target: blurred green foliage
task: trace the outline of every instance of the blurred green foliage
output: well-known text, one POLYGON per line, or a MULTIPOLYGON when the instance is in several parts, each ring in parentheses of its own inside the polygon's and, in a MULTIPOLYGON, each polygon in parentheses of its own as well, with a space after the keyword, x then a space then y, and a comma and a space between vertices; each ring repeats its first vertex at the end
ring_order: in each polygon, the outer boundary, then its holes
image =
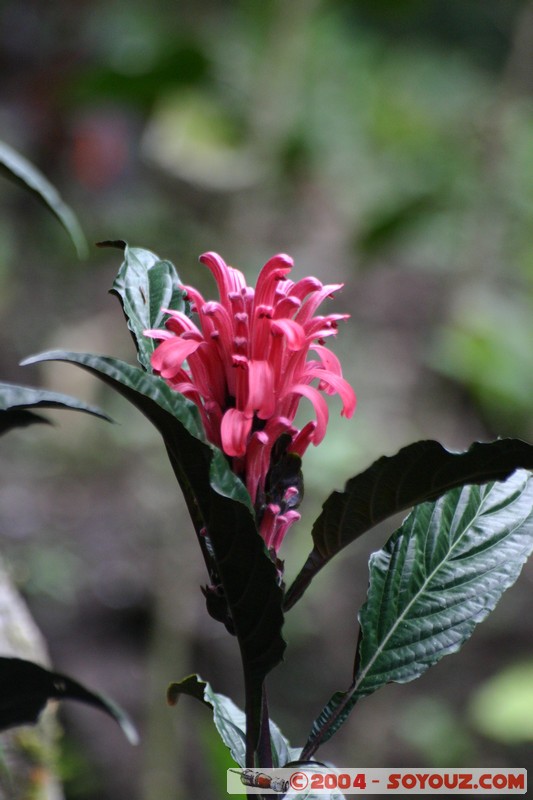
POLYGON ((413 701, 400 718, 400 727, 403 737, 418 751, 425 762, 439 768, 458 767, 467 763, 475 763, 477 756, 474 740, 461 718, 444 702, 436 697, 420 696, 413 701))
POLYGON ((480 733, 492 739, 509 744, 516 744, 522 742, 531 742, 533 738, 533 661, 530 659, 512 664, 483 683, 472 696, 468 709, 471 722, 480 733))

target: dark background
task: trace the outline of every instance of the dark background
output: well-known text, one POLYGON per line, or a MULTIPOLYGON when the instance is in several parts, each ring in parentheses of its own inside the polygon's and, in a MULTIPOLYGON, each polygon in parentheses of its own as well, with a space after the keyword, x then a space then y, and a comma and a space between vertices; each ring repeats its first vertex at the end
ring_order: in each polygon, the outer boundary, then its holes
MULTIPOLYGON (((474 440, 510 435, 532 440, 533 138, 533 4, 511 0, 316 0, 223 2, 3 0, 0 4, 0 137, 38 165, 76 211, 91 246, 89 258, 80 262, 63 230, 32 197, 4 179, 0 183, 0 309, 2 317, 1 379, 47 386, 98 403, 118 422, 113 426, 74 414, 51 414, 58 427, 12 433, 2 441, 1 549, 47 640, 55 667, 112 696, 132 714, 143 734, 142 747, 132 750, 111 722, 85 707, 65 707, 62 765, 68 800, 158 800, 224 796, 225 749, 216 740, 207 711, 185 698, 176 710, 165 706, 165 686, 194 670, 238 702, 243 701, 236 644, 206 613, 199 587, 205 578, 187 517, 158 438, 140 415, 83 373, 65 365, 21 369, 17 363, 26 355, 56 346, 135 359, 117 301, 108 294, 121 254, 92 246, 101 239, 125 239, 173 260, 182 278, 212 296, 213 287, 196 257, 213 248, 253 281, 267 257, 284 250, 296 259, 294 276, 346 282, 334 309, 352 313, 334 345, 360 400, 353 421, 340 420, 338 398, 331 403, 331 429, 325 443, 305 456, 306 497, 302 520, 282 549, 289 579, 309 552, 309 528, 327 494, 372 460, 418 438, 433 438, 460 450, 474 440)), ((321 755, 342 766, 531 766, 533 683, 532 567, 526 566, 519 582, 458 656, 443 661, 414 684, 387 687, 362 703, 321 755)), ((366 593, 368 557, 395 527, 392 523, 359 540, 323 572, 287 620, 288 657, 269 679, 272 714, 294 745, 301 744, 321 706, 350 680, 357 629, 356 615, 366 593)))

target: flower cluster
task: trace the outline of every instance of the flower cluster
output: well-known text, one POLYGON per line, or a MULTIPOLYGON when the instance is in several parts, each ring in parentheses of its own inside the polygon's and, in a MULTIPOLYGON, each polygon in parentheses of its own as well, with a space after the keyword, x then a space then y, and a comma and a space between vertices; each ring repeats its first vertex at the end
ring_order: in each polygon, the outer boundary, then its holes
POLYGON ((313 276, 294 282, 286 277, 294 264, 290 256, 279 254, 270 259, 260 272, 255 289, 247 285, 244 275, 211 251, 199 257, 214 275, 219 291, 220 301, 206 301, 194 287, 182 286, 198 319, 198 326, 183 312, 167 309, 166 329, 148 330, 144 334, 160 341, 152 356, 152 368, 176 390, 191 399, 199 408, 208 439, 223 450, 235 471, 245 483, 255 506, 260 532, 269 550, 277 553, 287 530, 300 516, 296 509, 302 494, 298 468, 294 467, 311 443, 317 445, 325 436, 329 411, 323 394, 340 394, 343 416, 352 417, 356 403, 354 391, 343 377, 339 360, 324 344, 324 339, 337 333, 337 323, 350 315, 343 314, 315 315, 319 305, 343 284, 324 285, 313 276), (314 418, 298 430, 293 424, 301 398, 309 399, 314 409, 314 418), (310 351, 315 357, 308 361, 310 351))

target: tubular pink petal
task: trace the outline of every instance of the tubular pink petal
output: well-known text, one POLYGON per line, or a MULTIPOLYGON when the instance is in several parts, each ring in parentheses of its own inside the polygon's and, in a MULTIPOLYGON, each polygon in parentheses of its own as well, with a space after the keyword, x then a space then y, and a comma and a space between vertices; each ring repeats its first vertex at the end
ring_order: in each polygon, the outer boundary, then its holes
POLYGON ((260 431, 254 433, 251 437, 247 447, 246 458, 246 486, 254 504, 256 501, 258 491, 263 489, 266 472, 268 465, 264 463, 264 458, 265 448, 269 441, 266 433, 260 431))
MULTIPOLYGON (((217 431, 220 430, 221 423, 223 414, 222 413, 222 409, 220 404, 213 400, 207 400, 204 404, 205 409, 207 413, 212 424, 216 427, 217 431)), ((220 441, 220 437, 221 436, 217 435, 218 441, 220 441)))
POLYGON ((310 276, 302 279, 293 284, 289 292, 290 296, 298 299, 301 305, 303 301, 310 293, 320 291, 323 285, 317 278, 310 276))
POLYGON ((239 270, 227 265, 225 261, 216 253, 212 251, 204 253, 200 256, 199 261, 208 267, 215 279, 219 292, 220 301, 229 312, 231 305, 230 295, 234 293, 239 292, 246 288, 246 281, 243 273, 239 270))
POLYGON ((206 340, 205 340, 204 336, 196 331, 186 331, 179 336, 183 340, 190 340, 197 341, 201 343, 207 344, 206 340))
POLYGON ((274 311, 274 306, 270 304, 261 304, 256 306, 255 311, 255 319, 264 319, 262 318, 272 319, 274 311))
POLYGON ((209 268, 215 279, 219 292, 220 298, 227 297, 232 288, 230 284, 229 275, 229 269, 226 263, 219 254, 213 251, 204 253, 199 257, 199 261, 209 268))
POLYGON ((274 378, 274 385, 277 398, 281 385, 282 372, 284 367, 286 349, 284 339, 281 335, 273 335, 271 338, 270 348, 268 356, 269 362, 272 367, 274 378))
POLYGON ((258 360, 267 358, 270 345, 270 338, 273 307, 264 305, 256 308, 253 321, 251 335, 251 357, 258 360))
POLYGON ((233 267, 227 266, 228 272, 227 277, 229 282, 230 288, 227 296, 231 299, 232 294, 240 293, 247 286, 245 277, 243 273, 239 270, 233 267))
POLYGON ((315 410, 317 426, 313 444, 318 445, 325 436, 329 415, 327 404, 324 398, 315 387, 304 384, 295 384, 290 389, 289 394, 294 394, 306 397, 312 404, 315 410))
POLYGON ((232 355, 232 367, 231 371, 233 387, 232 395, 235 399, 236 406, 241 412, 247 407, 248 391, 248 360, 245 356, 237 355, 232 355))
POLYGON ((263 304, 272 305, 278 281, 284 279, 286 275, 290 272, 293 266, 293 259, 289 256, 285 254, 278 254, 267 261, 260 272, 256 283, 254 309, 263 304))
POLYGON ((188 332, 189 333, 195 333, 197 336, 202 337, 202 333, 195 323, 185 314, 182 312, 162 308, 161 311, 169 315, 169 317, 165 323, 166 328, 178 335, 188 332))
POLYGON ((247 354, 248 350, 249 334, 248 315, 244 312, 235 313, 233 322, 234 328, 234 341, 241 352, 247 354))
POLYGON ((252 318, 255 295, 255 292, 253 288, 248 286, 241 291, 243 299, 244 305, 244 309, 250 319, 252 318))
POLYGON ((218 409, 218 418, 213 406, 217 404, 204 404, 195 384, 182 379, 182 381, 172 382, 172 388, 194 402, 199 410, 207 439, 215 445, 220 446, 220 438, 219 434, 220 422, 220 409, 218 409))
POLYGON ((307 368, 302 375, 302 379, 311 381, 317 378, 320 382, 318 386, 319 391, 326 392, 326 394, 338 394, 342 401, 342 408, 341 415, 350 419, 353 415, 357 401, 354 391, 346 379, 336 373, 321 367, 316 367, 309 364, 307 368))
POLYGON ((246 414, 253 414, 255 411, 260 419, 268 419, 274 414, 276 406, 274 390, 274 381, 272 367, 267 361, 259 360, 250 360, 248 363, 248 396, 245 408, 246 414))
POLYGON ((252 418, 246 415, 244 412, 234 408, 230 408, 225 413, 222 419, 220 432, 223 451, 229 456, 240 457, 246 455, 246 442, 252 426, 252 418))
POLYGON ((229 292, 228 296, 234 313, 244 312, 244 299, 241 291, 235 291, 229 292))
POLYGON ((221 405, 225 403, 226 389, 226 381, 224 365, 219 358, 215 347, 207 345, 197 350, 188 360, 188 364, 192 377, 198 389, 204 398, 211 398, 221 405))
POLYGON ((272 321, 271 328, 273 334, 283 335, 289 350, 293 351, 302 349, 306 344, 306 338, 304 328, 298 323, 291 319, 278 319, 272 321))
POLYGON ((151 356, 151 364, 154 370, 160 374, 165 379, 172 378, 181 368, 184 361, 199 348, 202 342, 190 339, 182 339, 178 337, 174 337, 160 343, 151 356))
POLYGON ((297 429, 293 427, 290 420, 285 417, 271 417, 267 422, 262 432, 268 436, 268 443, 265 445, 263 457, 264 469, 263 484, 270 466, 270 462, 272 449, 282 434, 288 434, 292 439, 297 433, 297 429))
POLYGON ((342 377, 331 371, 318 369, 314 372, 314 376, 319 378, 320 382, 328 384, 335 393, 339 394, 343 405, 341 415, 351 419, 356 407, 356 396, 354 391, 350 384, 342 377))
MULTIPOLYGON (((299 383, 302 375, 305 369, 307 352, 306 348, 293 351, 286 350, 282 357, 283 361, 277 385, 278 397, 284 398, 290 390, 292 384, 299 383)), ((274 336, 273 342, 274 346, 278 340, 274 336)))
POLYGON ((205 426, 206 435, 209 441, 222 450, 222 445, 220 435, 220 422, 218 422, 216 418, 213 419, 210 415, 206 413, 206 417, 205 426))
MULTIPOLYGON (((189 287, 187 287, 188 298, 194 301, 194 312, 198 315, 200 327, 204 338, 208 339, 214 329, 213 319, 206 315, 204 310, 207 302, 203 299, 202 295, 189 287)), ((191 321, 190 325, 195 325, 191 321)))
POLYGON ((190 375, 182 368, 172 379, 166 379, 168 384, 176 391, 184 394, 194 400, 194 402, 198 404, 202 401, 196 385, 192 383, 190 375), (191 391, 195 393, 193 397, 191 391))
POLYGON ((230 293, 229 297, 232 311, 232 317, 234 321, 234 326, 236 330, 242 331, 244 326, 246 333, 245 335, 248 335, 248 315, 245 302, 245 298, 242 292, 237 293, 230 293))
POLYGON ((277 279, 272 304, 274 308, 283 302, 289 299, 288 295, 287 286, 293 283, 286 277, 283 279, 277 279))
POLYGON ((301 324, 304 324, 312 318, 318 308, 326 298, 333 297, 333 293, 343 288, 343 284, 332 284, 330 285, 324 285, 319 289, 311 292, 303 304, 296 317, 301 324))
POLYGON ((234 332, 233 327, 232 317, 224 307, 219 303, 212 301, 205 304, 202 311, 205 316, 211 319, 213 327, 213 331, 218 331, 220 335, 220 344, 229 355, 231 352, 234 332))
POLYGON ((317 425, 316 421, 312 420, 305 425, 300 432, 296 435, 288 449, 290 452, 302 457, 310 444, 314 441, 317 425))
POLYGON ((342 377, 342 368, 341 363, 337 356, 328 348, 322 345, 316 344, 311 344, 310 349, 317 353, 325 369, 326 369, 342 377))
POLYGON ((296 486, 289 486, 286 490, 283 495, 282 501, 284 509, 289 509, 293 506, 299 504, 301 496, 300 497, 300 492, 296 486))
POLYGON ((283 417, 293 422, 296 415, 301 398, 299 394, 294 394, 289 391, 289 392, 282 400, 279 404, 278 409, 279 413, 283 415, 283 417))
POLYGON ((297 298, 290 296, 284 296, 275 303, 274 310, 274 319, 285 318, 291 318, 291 320, 301 304, 297 298))
POLYGON ((295 285, 294 281, 287 277, 283 280, 278 280, 276 285, 275 296, 275 303, 279 303, 286 299, 290 296, 292 287, 295 285))
POLYGON ((296 510, 290 510, 281 515, 276 518, 274 533, 270 538, 270 542, 269 549, 273 549, 277 554, 290 527, 302 517, 296 510))
POLYGON ((263 516, 260 523, 259 532, 265 542, 266 547, 270 550, 275 537, 277 517, 281 510, 279 506, 275 504, 268 504, 264 510, 263 516))
POLYGON ((248 345, 248 338, 240 336, 236 336, 233 340, 233 348, 236 354, 244 355, 247 353, 248 345))
POLYGON ((163 329, 147 329, 143 331, 143 335, 147 337, 159 340, 166 340, 175 338, 175 334, 170 331, 163 329))
POLYGON ((312 341, 316 339, 320 340, 325 337, 337 334, 337 322, 345 320, 351 316, 347 314, 333 314, 325 317, 315 317, 305 323, 304 327, 308 340, 312 341))
POLYGON ((233 346, 229 351, 222 341, 219 331, 213 331, 210 337, 206 351, 209 362, 209 369, 216 373, 223 385, 222 391, 225 396, 235 397, 235 371, 233 368, 233 346))
POLYGON ((205 300, 200 292, 194 287, 188 285, 184 285, 181 287, 186 294, 186 298, 191 306, 191 310, 196 312, 200 309, 205 305, 205 300))
POLYGON ((199 404, 201 400, 200 395, 196 386, 193 382, 187 379, 187 377, 182 376, 182 380, 176 380, 172 382, 173 388, 177 391, 189 397, 199 404))
POLYGON ((298 431, 292 424, 291 420, 284 416, 273 416, 267 421, 263 431, 269 436, 269 443, 273 446, 277 439, 284 433, 288 433, 292 436, 296 435, 298 431))

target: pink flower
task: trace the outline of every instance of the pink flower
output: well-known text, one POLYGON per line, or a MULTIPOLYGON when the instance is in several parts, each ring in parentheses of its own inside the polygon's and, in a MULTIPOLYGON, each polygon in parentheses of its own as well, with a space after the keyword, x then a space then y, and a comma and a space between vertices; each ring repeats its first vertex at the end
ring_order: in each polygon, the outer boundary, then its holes
POLYGON ((175 389, 194 401, 200 411, 208 439, 224 451, 234 471, 244 480, 255 507, 260 532, 270 550, 277 554, 286 531, 300 516, 295 509, 301 498, 298 462, 291 454, 301 457, 310 444, 318 445, 324 437, 328 421, 328 408, 324 395, 338 394, 342 402, 342 414, 349 418, 355 410, 356 399, 352 388, 343 377, 339 360, 324 344, 325 339, 337 333, 337 323, 350 315, 343 314, 316 315, 319 305, 341 288, 342 284, 324 285, 313 276, 294 282, 286 278, 294 263, 288 255, 280 254, 270 259, 260 272, 255 290, 247 285, 243 274, 225 263, 217 253, 207 252, 199 258, 213 274, 218 286, 220 301, 206 301, 195 288, 184 286, 187 297, 198 317, 198 326, 184 313, 169 309, 166 329, 148 330, 144 334, 160 341, 152 356, 152 368, 175 389), (293 424, 302 397, 309 401, 314 411, 313 418, 299 430, 293 424))

